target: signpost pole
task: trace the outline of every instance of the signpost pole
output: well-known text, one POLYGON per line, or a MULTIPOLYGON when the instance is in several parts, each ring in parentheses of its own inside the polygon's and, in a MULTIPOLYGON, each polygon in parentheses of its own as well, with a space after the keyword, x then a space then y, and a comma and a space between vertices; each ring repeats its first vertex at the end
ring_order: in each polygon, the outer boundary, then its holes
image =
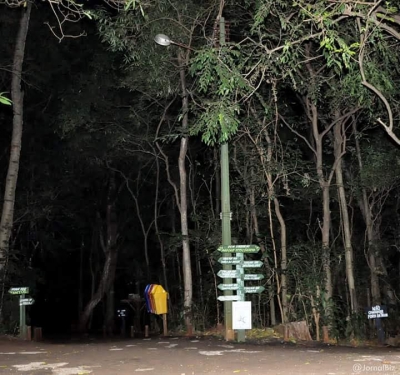
MULTIPOLYGON (((229 169, 229 154, 228 143, 226 142, 221 144, 220 151, 221 175, 221 215, 222 237, 222 245, 231 245, 231 227, 230 218, 231 214, 230 205, 229 169)), ((234 332, 232 328, 232 301, 224 301, 224 314, 225 336, 225 341, 230 341, 234 340, 234 332)), ((224 46, 226 41, 225 36, 225 22, 224 17, 220 17, 219 23, 220 39, 219 37, 220 46, 224 46)), ((223 270, 231 270, 232 266, 229 264, 223 264, 223 270)), ((232 295, 232 290, 224 290, 224 296, 232 295)), ((228 279, 223 279, 223 283, 230 284, 233 280, 226 278, 228 279)), ((224 254, 225 257, 229 257, 230 253, 224 254)))
POLYGON ((25 294, 20 294, 20 334, 20 338, 22 339, 26 339, 26 306, 23 304, 21 302, 25 297, 25 294))
MULTIPOLYGON (((246 293, 261 293, 265 288, 262 286, 245 286, 245 280, 250 281, 263 280, 264 274, 251 274, 245 273, 245 268, 259 268, 264 264, 258 260, 251 260, 245 261, 244 254, 256 253, 261 249, 256 245, 222 245, 217 250, 222 253, 222 257, 217 260, 224 268, 216 274, 223 279, 223 283, 218 285, 218 289, 223 291, 224 295, 217 298, 220 301, 229 302, 238 301, 231 305, 232 329, 232 336, 234 340, 234 330, 237 330, 237 342, 245 342, 245 329, 250 329, 244 324, 239 323, 232 317, 238 318, 238 313, 239 309, 243 314, 243 309, 246 293), (236 279, 236 283, 232 283, 232 279, 236 279), (231 269, 233 264, 237 269, 231 269), (233 295, 232 291, 236 291, 236 295, 233 295)), ((250 306, 251 312, 251 302, 245 306, 250 306)), ((231 338, 226 339, 231 341, 231 338)), ((226 333, 228 336, 228 329, 226 333)))
POLYGON ((384 344, 385 340, 385 335, 382 326, 381 318, 377 318, 375 319, 375 323, 377 330, 378 340, 380 344, 384 344))
POLYGON ((25 294, 29 294, 29 287, 14 287, 9 289, 8 293, 12 295, 17 295, 19 296, 20 318, 19 330, 20 338, 25 339, 27 338, 26 313, 26 307, 27 305, 31 305, 35 302, 33 298, 25 298, 25 294))
MULTIPOLYGON (((244 261, 244 253, 237 253, 236 257, 240 259, 240 264, 237 265, 237 269, 239 272, 239 276, 237 280, 238 288, 238 289, 237 293, 239 297, 239 301, 245 301, 244 277, 244 269, 243 265, 244 261)), ((237 341, 240 342, 245 342, 245 330, 241 329, 240 328, 237 332, 237 341)))

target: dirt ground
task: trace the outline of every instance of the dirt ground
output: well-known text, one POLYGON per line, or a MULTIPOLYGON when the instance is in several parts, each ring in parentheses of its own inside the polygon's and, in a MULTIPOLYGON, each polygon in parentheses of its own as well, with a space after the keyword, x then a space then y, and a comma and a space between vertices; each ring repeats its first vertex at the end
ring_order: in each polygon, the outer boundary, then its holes
POLYGON ((400 348, 353 348, 345 347, 286 344, 279 342, 262 345, 229 343, 213 338, 183 338, 176 337, 158 338, 106 341, 97 340, 52 342, 25 342, 6 338, 0 339, 0 374, 39 375, 79 375, 83 374, 104 375, 129 375, 139 373, 154 375, 187 375, 210 374, 226 375, 230 374, 257 375, 277 375, 284 374, 325 375, 370 374, 391 375, 400 374, 400 348))

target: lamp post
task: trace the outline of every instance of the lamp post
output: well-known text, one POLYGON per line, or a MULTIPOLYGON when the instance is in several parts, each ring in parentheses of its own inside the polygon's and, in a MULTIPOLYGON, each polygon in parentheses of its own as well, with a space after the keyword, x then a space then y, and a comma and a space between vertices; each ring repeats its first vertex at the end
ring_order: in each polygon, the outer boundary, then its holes
MULTIPOLYGON (((220 158, 221 180, 221 217, 222 239, 222 245, 224 246, 231 245, 231 225, 230 194, 229 171, 229 153, 228 142, 223 142, 220 147, 220 158)), ((234 341, 234 332, 232 328, 232 301, 224 301, 224 315, 225 337, 225 341, 234 341)), ((163 34, 157 34, 154 39, 156 43, 163 46, 176 45, 180 47, 192 50, 190 47, 172 40, 167 36, 163 34)), ((220 31, 219 41, 221 46, 225 45, 225 22, 224 17, 220 17, 219 23, 220 31)), ((233 267, 229 264, 223 264, 223 270, 231 270, 233 267)), ((224 290, 224 296, 232 295, 232 290, 224 290)), ((228 284, 232 283, 232 280, 223 278, 223 283, 228 284)), ((223 256, 232 256, 228 252, 223 256)))

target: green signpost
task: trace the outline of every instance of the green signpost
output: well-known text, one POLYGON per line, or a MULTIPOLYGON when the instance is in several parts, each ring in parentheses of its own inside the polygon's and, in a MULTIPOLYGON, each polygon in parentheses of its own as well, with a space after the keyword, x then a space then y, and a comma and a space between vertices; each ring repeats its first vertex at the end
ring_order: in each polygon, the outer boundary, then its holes
POLYGON ((225 253, 258 253, 260 249, 260 247, 256 245, 223 245, 218 248, 218 252, 225 253))
POLYGON ((8 292, 13 295, 29 294, 29 287, 19 287, 15 288, 10 288, 8 292))
MULTIPOLYGON (((261 286, 250 286, 248 287, 244 287, 244 292, 247 293, 260 293, 264 291, 265 289, 265 287, 261 286)), ((219 284, 218 287, 218 289, 223 290, 229 290, 236 291, 240 289, 238 284, 219 284)))
POLYGON ((251 286, 249 287, 244 287, 244 292, 247 293, 260 293, 264 291, 265 289, 265 287, 261 286, 251 286))
POLYGON ((216 274, 220 277, 224 279, 225 278, 236 278, 238 275, 238 271, 236 270, 221 270, 216 274))
POLYGON ((20 298, 19 303, 20 306, 24 306, 33 305, 34 301, 34 299, 32 298, 20 298))
POLYGON ((221 291, 228 290, 237 290, 239 285, 231 283, 233 284, 220 284, 218 285, 218 289, 223 290, 221 291))
MULTIPOLYGON (((245 274, 245 268, 262 268, 263 262, 259 260, 244 260, 244 254, 257 253, 260 249, 260 247, 256 245, 223 245, 218 248, 218 250, 223 256, 217 261, 225 267, 216 274, 223 279, 224 283, 218 285, 218 289, 224 291, 224 295, 218 297, 218 301, 245 301, 245 294, 250 293, 260 293, 266 289, 262 286, 249 286, 245 287, 244 281, 251 281, 262 280, 265 276, 262 274, 245 274), (227 295, 227 291, 236 291, 236 295, 227 295), (236 269, 226 269, 227 265, 232 266, 236 266, 236 269), (230 279, 236 279, 236 283, 232 283, 230 279), (230 254, 234 254, 236 256, 230 256, 230 254)), ((245 342, 245 333, 244 329, 238 329, 237 341, 241 342, 245 342)))
POLYGON ((261 268, 263 266, 263 262, 261 261, 243 261, 242 267, 243 266, 245 268, 261 268))
POLYGON ((260 280, 264 279, 264 275, 262 274, 245 274, 244 276, 244 280, 248 281, 251 280, 255 281, 256 280, 260 280))
POLYGON ((238 301, 240 297, 237 295, 230 295, 226 296, 218 296, 217 300, 218 299, 220 301, 238 301))
POLYGON ((222 264, 242 265, 242 267, 247 268, 258 268, 262 267, 263 263, 262 261, 244 261, 238 257, 223 257, 218 259, 218 262, 222 264))
POLYGON ((15 295, 19 295, 20 317, 20 322, 19 326, 20 330, 20 336, 23 340, 27 338, 26 313, 26 306, 32 305, 34 303, 34 299, 32 298, 25 298, 25 295, 29 293, 29 287, 17 287, 13 288, 10 288, 8 292, 10 294, 15 295))

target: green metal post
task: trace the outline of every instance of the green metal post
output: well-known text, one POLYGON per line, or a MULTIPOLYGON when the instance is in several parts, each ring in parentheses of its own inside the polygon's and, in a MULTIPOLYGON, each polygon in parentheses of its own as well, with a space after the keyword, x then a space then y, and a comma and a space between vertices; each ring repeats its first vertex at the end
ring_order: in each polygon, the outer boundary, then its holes
MULTIPOLYGON (((230 197, 229 174, 229 151, 227 143, 222 143, 221 148, 220 162, 221 164, 221 204, 222 238, 222 246, 231 245, 231 220, 230 197)), ((225 341, 230 341, 234 340, 234 332, 232 328, 232 301, 224 301, 224 314, 225 336, 225 341)), ((225 22, 224 17, 220 17, 219 27, 220 25, 220 46, 224 46, 226 41, 225 38, 225 22)), ((223 284, 232 284, 232 279, 223 278, 223 284)), ((223 264, 223 270, 231 270, 232 266, 229 264, 223 264)), ((224 290, 224 296, 233 295, 232 290, 224 290)), ((224 257, 231 257, 230 253, 224 253, 224 257)))
MULTIPOLYGON (((222 236, 222 245, 231 245, 231 224, 230 199, 229 176, 229 164, 228 143, 221 144, 221 204, 222 236)), ((225 336, 226 341, 230 341, 234 340, 234 333, 232 327, 232 301, 224 301, 224 314, 225 336)), ((233 265, 224 263, 223 268, 225 270, 231 270, 233 265)), ((224 278, 223 281, 224 284, 231 284, 233 279, 224 278)), ((224 290, 224 296, 233 295, 232 290, 224 290)), ((228 253, 224 253, 223 256, 229 257, 233 254, 228 253)))
POLYGON ((27 333, 26 324, 26 307, 25 305, 21 305, 21 300, 25 298, 25 294, 21 294, 20 297, 19 302, 20 306, 20 326, 19 324, 20 332, 20 338, 22 339, 26 339, 26 331, 27 333))

